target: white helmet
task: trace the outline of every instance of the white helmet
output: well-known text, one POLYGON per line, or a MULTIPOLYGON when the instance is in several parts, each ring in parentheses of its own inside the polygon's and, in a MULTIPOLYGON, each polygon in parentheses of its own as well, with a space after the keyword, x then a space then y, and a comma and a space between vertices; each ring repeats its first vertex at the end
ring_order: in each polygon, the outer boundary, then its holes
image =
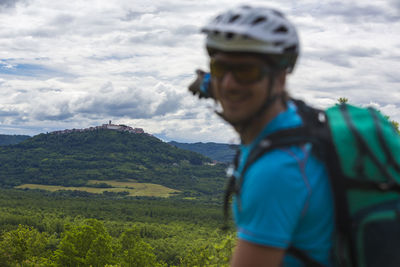
POLYGON ((293 71, 299 52, 299 39, 295 27, 286 19, 282 13, 273 9, 261 7, 240 6, 220 14, 216 17, 208 24, 202 28, 202 32, 207 34, 206 46, 211 56, 215 51, 232 52, 248 52, 266 55, 279 69, 285 69, 289 72, 293 71))

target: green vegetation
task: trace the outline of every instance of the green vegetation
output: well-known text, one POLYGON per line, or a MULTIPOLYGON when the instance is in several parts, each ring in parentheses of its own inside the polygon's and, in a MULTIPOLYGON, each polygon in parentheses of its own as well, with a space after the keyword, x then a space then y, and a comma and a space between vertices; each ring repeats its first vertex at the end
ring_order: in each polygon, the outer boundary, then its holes
POLYGON ((28 190, 0 189, 0 266, 163 266, 227 266, 235 240, 232 232, 225 233, 218 230, 222 219, 220 202, 190 201, 174 198, 167 199, 142 197, 128 198, 108 197, 96 195, 79 196, 70 191, 52 193, 38 190, 28 190))
POLYGON ((348 103, 348 98, 342 97, 341 96, 338 100, 339 105, 340 104, 343 104, 348 103))
POLYGON ((199 154, 174 147, 150 135, 104 130, 97 130, 62 134, 41 134, 16 144, 0 147, 0 236, 0 266, 227 266, 235 239, 232 234, 219 231, 222 210, 220 202, 225 181, 225 164, 210 165, 211 159, 199 154))
POLYGON ((218 164, 214 166, 206 165, 212 160, 195 152, 179 149, 147 134, 136 134, 107 130, 95 130, 97 131, 77 132, 65 134, 41 134, 24 141, 18 144, 0 147, 0 187, 9 188, 24 184, 36 184, 75 187, 87 186, 89 180, 107 181, 112 180, 124 181, 135 180, 141 183, 147 183, 158 184, 176 190, 183 191, 186 196, 217 196, 221 194, 224 186, 225 178, 225 164, 218 164))
POLYGON ((41 134, 16 144, 0 146, 0 266, 189 266, 227 266, 235 239, 231 233, 225 233, 218 230, 222 220, 220 199, 225 183, 225 164, 210 165, 211 159, 199 154, 174 147, 150 135, 106 130, 96 130, 63 134, 41 134))

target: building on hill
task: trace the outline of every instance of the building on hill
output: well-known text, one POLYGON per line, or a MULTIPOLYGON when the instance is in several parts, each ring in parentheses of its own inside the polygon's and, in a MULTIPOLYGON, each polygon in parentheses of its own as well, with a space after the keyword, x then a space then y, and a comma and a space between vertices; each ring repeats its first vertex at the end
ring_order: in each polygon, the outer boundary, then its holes
POLYGON ((102 129, 111 130, 121 131, 128 132, 136 134, 145 134, 144 130, 141 128, 133 128, 129 126, 112 124, 112 123, 111 119, 108 124, 104 124, 100 126, 91 127, 82 129, 69 129, 50 132, 53 134, 63 134, 75 132, 80 132, 93 131, 102 129))

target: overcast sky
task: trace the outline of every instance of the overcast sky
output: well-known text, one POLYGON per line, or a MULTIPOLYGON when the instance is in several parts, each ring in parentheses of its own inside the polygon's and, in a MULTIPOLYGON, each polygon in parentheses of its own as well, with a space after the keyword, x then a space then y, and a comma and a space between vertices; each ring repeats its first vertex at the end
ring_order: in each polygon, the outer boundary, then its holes
MULTIPOLYGON (((65 129, 82 128, 104 124, 110 120, 114 123, 138 127, 167 141, 172 140, 183 142, 237 142, 238 138, 228 125, 214 114, 212 101, 199 101, 187 92, 187 85, 193 80, 195 68, 207 69, 208 61, 204 47, 204 37, 198 30, 218 12, 244 2, 233 0, 195 1, 189 0, 155 0, 151 1, 135 0, 0 0, 0 134, 26 134, 31 135, 65 129)), ((261 4, 280 9, 297 25, 302 45, 300 60, 293 74, 288 77, 288 90, 293 96, 302 98, 320 108, 334 104, 339 97, 348 97, 351 103, 359 105, 373 105, 400 123, 400 0, 394 0, 323 0, 270 0, 266 1, 244 1, 248 3, 261 4)))

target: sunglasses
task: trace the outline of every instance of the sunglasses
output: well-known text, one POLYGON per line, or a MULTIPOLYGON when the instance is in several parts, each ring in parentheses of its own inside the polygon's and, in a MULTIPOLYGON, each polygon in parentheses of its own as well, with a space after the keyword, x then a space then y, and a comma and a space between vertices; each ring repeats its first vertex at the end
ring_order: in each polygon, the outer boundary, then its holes
POLYGON ((270 68, 265 65, 261 64, 232 64, 221 61, 216 60, 211 58, 210 65, 210 70, 211 76, 216 78, 216 79, 220 80, 229 72, 231 72, 236 82, 240 84, 249 84, 257 82, 261 80, 267 74, 273 72, 270 68))

